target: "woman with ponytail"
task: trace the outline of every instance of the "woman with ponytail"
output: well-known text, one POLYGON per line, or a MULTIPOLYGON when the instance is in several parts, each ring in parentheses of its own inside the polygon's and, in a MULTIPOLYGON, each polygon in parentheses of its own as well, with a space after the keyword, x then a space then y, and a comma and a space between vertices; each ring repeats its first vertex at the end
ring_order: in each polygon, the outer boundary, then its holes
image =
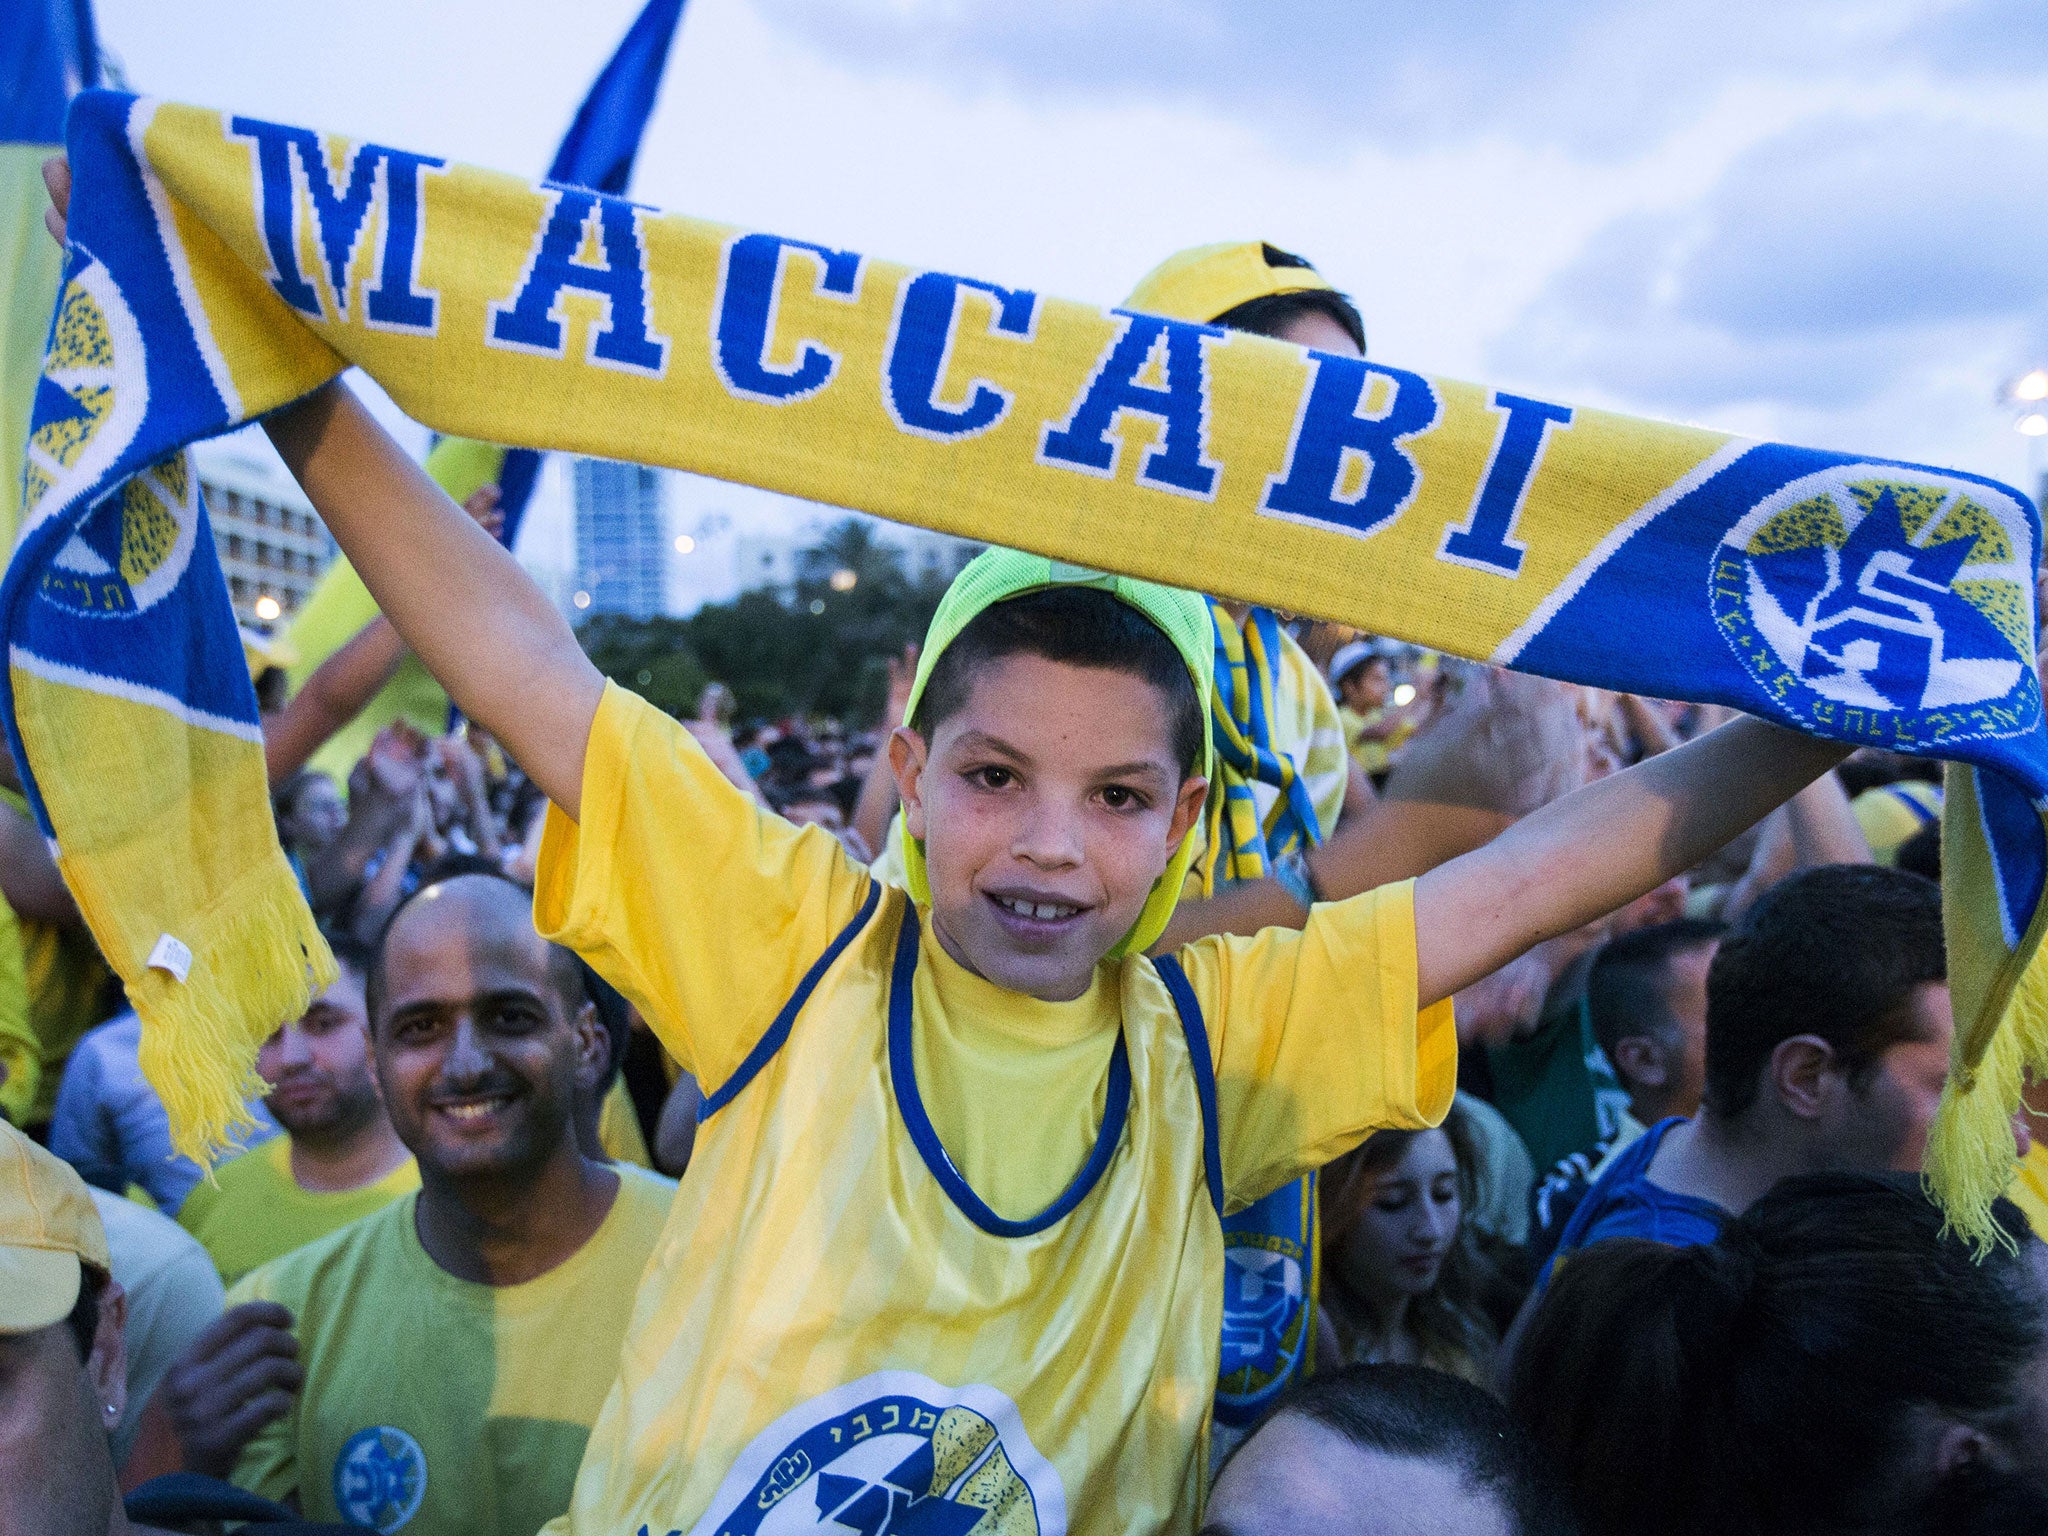
POLYGON ((1827 1173, 1785 1180, 1704 1246, 1676 1248, 1629 1238, 1601 1243, 1563 1265, 1532 1319, 1509 1370, 1510 1409, 1564 1471, 1589 1536, 1844 1536, 1850 1533, 2048 1531, 2048 1252, 2008 1204, 1997 1208, 2010 1240, 1977 1260, 1910 1178, 1827 1173))

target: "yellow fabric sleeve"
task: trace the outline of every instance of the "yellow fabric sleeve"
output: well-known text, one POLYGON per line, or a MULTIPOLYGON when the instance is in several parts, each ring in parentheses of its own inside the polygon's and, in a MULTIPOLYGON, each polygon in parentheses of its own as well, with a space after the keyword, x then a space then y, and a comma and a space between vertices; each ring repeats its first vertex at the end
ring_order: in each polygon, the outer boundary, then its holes
POLYGON ((615 1079, 601 1102, 598 1132, 600 1144, 605 1154, 615 1162, 629 1164, 652 1170, 652 1159, 633 1104, 622 1077, 615 1079))
POLYGON ((761 808, 720 773, 683 726, 626 690, 608 684, 586 746, 580 823, 549 805, 536 876, 534 918, 540 933, 575 950, 636 1005, 668 1050, 712 1094, 731 1076, 833 937, 856 915, 870 887, 869 877, 828 831, 796 827, 761 808))
POLYGON ((1340 902, 1315 905, 1304 930, 1268 929, 1250 938, 1216 935, 1185 947, 1178 955, 1203 1010, 1216 1070, 1220 1140, 1227 1210, 1240 1208, 1346 1152, 1378 1128, 1435 1126, 1447 1114, 1456 1085, 1457 1043, 1449 1000, 1418 1013, 1413 882, 1400 882, 1340 902))

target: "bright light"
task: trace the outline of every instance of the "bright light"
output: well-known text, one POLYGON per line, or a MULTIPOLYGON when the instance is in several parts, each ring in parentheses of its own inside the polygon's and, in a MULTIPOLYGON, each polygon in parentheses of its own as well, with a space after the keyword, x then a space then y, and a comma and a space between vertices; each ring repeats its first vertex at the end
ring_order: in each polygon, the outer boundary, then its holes
POLYGON ((808 605, 810 613, 814 615, 822 615, 825 610, 825 602, 821 599, 812 599, 808 605))
POLYGON ((574 593, 572 599, 573 605, 579 609, 587 609, 591 604, 591 595, 586 591, 579 590, 574 593))
POLYGON ((1417 691, 1414 685, 1406 682, 1394 686, 1391 696, 1393 705, 1398 708, 1407 706, 1414 701, 1417 691))
POLYGON ((827 583, 833 591, 842 593, 852 590, 857 584, 857 573, 850 568, 841 567, 832 572, 827 583))
POLYGON ((689 534, 677 535, 673 542, 674 548, 678 554, 688 555, 696 548, 696 541, 689 534))
POLYGON ((2014 399, 2025 401, 2035 401, 2048 399, 2048 369, 2036 368, 2022 376, 2011 386, 2014 399))
POLYGON ((275 597, 265 594, 257 599, 253 609, 257 618, 265 622, 274 621, 280 617, 282 611, 281 606, 275 597))
POLYGON ((2048 414, 2036 411, 2020 417, 2015 424, 2016 431, 2033 438, 2048 435, 2048 414))

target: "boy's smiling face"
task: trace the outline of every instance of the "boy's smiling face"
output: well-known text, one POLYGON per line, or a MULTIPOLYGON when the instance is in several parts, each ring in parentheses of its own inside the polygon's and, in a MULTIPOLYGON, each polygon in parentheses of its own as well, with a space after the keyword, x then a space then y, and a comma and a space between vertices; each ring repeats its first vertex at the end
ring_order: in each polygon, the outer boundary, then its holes
POLYGON ((1155 684, 1133 674, 1017 653, 977 667, 965 701, 936 724, 928 740, 908 728, 897 729, 889 744, 908 834, 924 841, 935 933, 953 960, 998 985, 1047 1000, 1072 1000, 1086 991, 1098 962, 1128 933, 1202 806, 1207 780, 1183 775, 1174 749, 1168 699, 1155 684))

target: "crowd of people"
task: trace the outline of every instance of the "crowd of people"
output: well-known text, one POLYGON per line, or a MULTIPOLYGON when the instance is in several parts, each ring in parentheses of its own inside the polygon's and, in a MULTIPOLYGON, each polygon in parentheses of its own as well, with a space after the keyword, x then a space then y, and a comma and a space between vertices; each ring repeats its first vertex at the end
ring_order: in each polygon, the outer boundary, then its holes
MULTIPOLYGON (((1976 1254, 1949 1232, 1916 1176, 1949 1063, 1935 765, 1815 742, 1719 711, 1564 686, 1215 600, 990 550, 955 583, 923 648, 894 659, 885 719, 742 722, 722 687, 677 722, 602 679, 496 545, 491 492, 457 514, 427 481, 395 469, 339 486, 329 465, 379 429, 330 389, 271 429, 386 612, 289 697, 256 642, 278 834, 341 974, 263 1044, 246 1148, 207 1171, 174 1153, 141 1038, 17 792, 0 813, 0 1530, 51 1533, 250 1528, 489 1536, 549 1532, 1418 1532, 1609 1536, 2048 1530, 2048 1178, 2020 1114, 2001 1244, 1976 1254), (412 648, 469 716, 448 732, 394 721, 341 780, 309 764, 412 648)), ((1297 257, 1257 244, 1176 257, 1132 302, 1362 356, 1358 312, 1297 257)))

